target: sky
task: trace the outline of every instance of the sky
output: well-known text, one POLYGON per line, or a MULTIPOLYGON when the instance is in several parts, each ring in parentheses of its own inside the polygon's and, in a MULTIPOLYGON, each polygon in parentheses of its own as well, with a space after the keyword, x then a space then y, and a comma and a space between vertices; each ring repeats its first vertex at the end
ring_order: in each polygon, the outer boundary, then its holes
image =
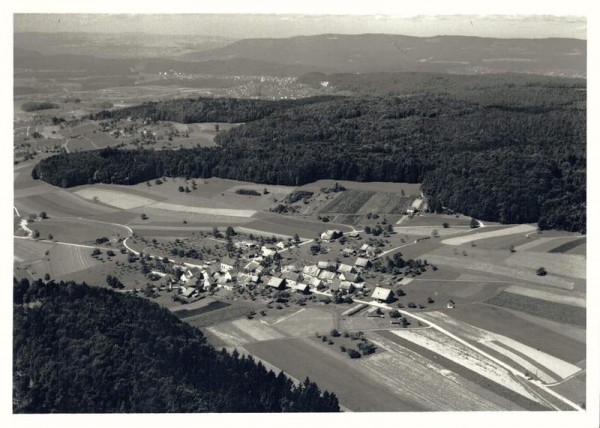
POLYGON ((533 38, 562 37, 586 39, 587 22, 585 16, 464 14, 460 15, 429 15, 419 14, 410 16, 395 14, 340 15, 322 14, 159 14, 89 14, 28 13, 14 15, 14 32, 94 32, 107 33, 136 32, 157 34, 217 36, 235 39, 248 38, 278 38, 329 33, 350 34, 376 33, 400 34, 413 36, 458 35, 509 38, 533 38))

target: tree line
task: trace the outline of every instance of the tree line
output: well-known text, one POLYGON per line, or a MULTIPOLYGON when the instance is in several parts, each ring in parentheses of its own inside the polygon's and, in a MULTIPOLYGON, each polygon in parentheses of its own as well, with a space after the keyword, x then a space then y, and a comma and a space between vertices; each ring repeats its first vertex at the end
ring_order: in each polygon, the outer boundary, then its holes
MULTIPOLYGON (((445 96, 418 95, 410 97, 345 97, 314 99, 300 103, 268 104, 279 107, 257 120, 247 121, 256 115, 251 107, 243 125, 221 133, 216 137, 219 147, 155 151, 149 150, 130 151, 111 149, 58 155, 42 160, 33 171, 33 176, 63 187, 94 183, 134 184, 163 176, 204 177, 212 176, 259 183, 297 186, 323 179, 423 183, 423 189, 436 211, 446 207, 480 219, 505 223, 538 222, 541 227, 585 232, 585 179, 586 175, 585 110, 578 101, 556 104, 550 96, 542 108, 523 111, 513 106, 483 105, 445 96)), ((257 100, 242 100, 249 105, 263 105, 257 100)), ((190 101, 186 106, 192 110, 196 104, 190 101)), ((165 110, 169 104, 158 104, 165 110)))
POLYGON ((322 390, 307 378, 301 385, 295 385, 284 373, 275 374, 249 356, 218 351, 208 344, 201 331, 181 321, 168 310, 140 297, 115 292, 111 290, 72 282, 14 280, 13 391, 13 412, 23 413, 200 412, 338 412, 339 406, 336 395, 322 390))

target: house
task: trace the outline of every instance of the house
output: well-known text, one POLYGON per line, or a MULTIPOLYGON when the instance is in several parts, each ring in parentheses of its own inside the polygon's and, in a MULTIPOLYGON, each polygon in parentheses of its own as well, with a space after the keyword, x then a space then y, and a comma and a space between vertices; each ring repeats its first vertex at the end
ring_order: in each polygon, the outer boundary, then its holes
POLYGON ((320 289, 324 288, 323 281, 317 278, 305 278, 305 282, 307 282, 310 287, 314 289, 320 290, 320 289))
POLYGON ((356 255, 356 250, 352 248, 345 248, 341 251, 343 255, 348 256, 352 256, 356 255))
POLYGON ((286 248, 285 243, 282 241, 281 241, 274 245, 279 249, 282 250, 286 248))
POLYGON ((337 270, 338 273, 355 273, 356 271, 353 266, 352 266, 345 264, 340 264, 337 270))
POLYGON ((335 240, 341 237, 343 234, 341 231, 337 230, 328 230, 320 234, 321 241, 322 240, 327 242, 335 240))
POLYGON ((447 308, 450 309, 454 309, 455 307, 455 303, 451 298, 447 303, 447 308))
POLYGON ((299 272, 299 268, 294 264, 290 264, 290 265, 283 266, 281 269, 282 272, 299 272))
POLYGON ((371 262, 367 258, 359 257, 358 257, 355 262, 354 265, 357 267, 364 268, 368 268, 371 266, 371 262))
POLYGON ((258 246, 255 242, 249 241, 241 241, 240 244, 248 248, 256 248, 258 246))
POLYGON ((285 288, 285 279, 274 276, 272 276, 269 280, 267 284, 267 288, 268 287, 274 288, 280 290, 284 288, 285 288))
POLYGON ((291 280, 292 281, 298 282, 300 278, 300 274, 295 272, 282 272, 282 273, 281 277, 284 278, 289 281, 291 280))
POLYGON ((309 276, 314 277, 318 277, 321 271, 316 265, 308 265, 303 268, 302 273, 309 276))
POLYGON ((339 275, 339 278, 344 281, 356 282, 360 282, 363 280, 362 279, 358 274, 354 273, 344 272, 339 275))
POLYGON ((376 287, 371 296, 372 298, 377 300, 381 302, 389 302, 393 297, 393 291, 389 289, 382 287, 376 287))
POLYGON ((243 268, 244 271, 249 272, 254 272, 261 266, 260 263, 254 260, 246 264, 243 268))
POLYGON ((220 262, 219 267, 221 272, 227 272, 233 269, 236 263, 236 261, 232 259, 228 258, 227 258, 220 260, 220 262))
POLYGON ((326 270, 335 271, 337 267, 337 262, 333 261, 319 261, 317 265, 318 268, 321 269, 326 270))
POLYGON ((371 256, 375 255, 375 247, 371 246, 367 244, 363 244, 360 249, 361 254, 362 254, 366 256, 371 256))
POLYGON ((204 279, 202 283, 202 286, 204 290, 211 290, 216 284, 215 280, 211 278, 206 278, 208 279, 204 279))
POLYGON ((291 288, 295 291, 304 294, 308 294, 308 293, 310 290, 308 284, 303 283, 299 283, 294 286, 291 288))
POLYGON ((344 291, 347 293, 351 293, 354 291, 354 287, 355 288, 353 283, 348 281, 341 281, 339 288, 339 290, 344 291))
POLYGON ((237 280, 238 284, 246 287, 250 285, 254 285, 258 283, 259 278, 257 275, 253 275, 246 273, 239 273, 237 277, 237 280))
POLYGON ((265 257, 272 257, 276 254, 276 250, 268 248, 264 246, 261 248, 262 254, 265 257))
POLYGON ((188 298, 192 296, 197 290, 193 287, 188 287, 180 294, 184 297, 188 298))
POLYGON ((333 280, 336 276, 336 274, 337 273, 324 270, 318 275, 318 278, 324 281, 329 281, 333 280))

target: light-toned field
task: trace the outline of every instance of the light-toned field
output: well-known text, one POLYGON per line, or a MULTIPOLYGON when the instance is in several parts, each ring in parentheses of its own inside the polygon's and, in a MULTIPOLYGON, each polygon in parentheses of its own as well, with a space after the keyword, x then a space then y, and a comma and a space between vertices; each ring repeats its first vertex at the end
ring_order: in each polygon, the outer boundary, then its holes
POLYGON ((525 234, 536 231, 538 227, 530 225, 525 224, 521 225, 513 226, 487 232, 483 232, 452 238, 442 241, 443 244, 450 245, 461 245, 472 242, 488 238, 492 238, 502 236, 516 234, 525 234))
POLYGON ((269 327, 268 324, 262 322, 258 319, 249 320, 241 319, 232 322, 224 323, 205 328, 211 333, 230 346, 244 346, 254 342, 275 339, 279 339, 285 336, 273 328, 269 327))
POLYGON ((503 291, 506 292, 526 296, 558 303, 570 305, 585 308, 586 306, 586 301, 584 297, 578 297, 564 293, 560 293, 559 290, 537 289, 528 287, 528 288, 516 285, 512 285, 503 291))
POLYGON ((533 401, 537 401, 537 398, 524 388, 522 384, 516 380, 504 369, 465 346, 433 329, 421 330, 413 330, 404 329, 392 331, 393 333, 416 344, 443 356, 503 386, 533 401))
MULTIPOLYGON (((514 355, 520 355, 525 358, 530 362, 534 362, 542 372, 547 367, 547 375, 551 377, 555 374, 562 378, 566 378, 582 369, 569 362, 527 345, 521 342, 503 335, 491 332, 460 321, 441 312, 430 312, 422 315, 424 317, 442 325, 454 333, 458 333, 461 337, 488 345, 493 342, 503 347, 514 355)), ((419 332, 425 335, 430 335, 430 333, 424 332, 419 332)))
POLYGON ((534 270, 543 266, 547 272, 556 275, 565 276, 575 278, 586 279, 586 260, 584 256, 566 254, 552 253, 520 252, 514 254, 504 261, 507 265, 520 267, 534 270))
POLYGON ((105 204, 121 209, 130 209, 143 206, 150 205, 157 202, 155 200, 128 192, 124 192, 100 188, 93 188, 90 187, 82 189, 73 192, 77 195, 87 200, 96 200, 105 204))
POLYGON ((317 332, 328 334, 334 327, 334 318, 333 314, 328 312, 311 308, 303 308, 293 313, 282 316, 268 324, 286 333, 290 336, 296 337, 303 336, 310 336, 317 332))
MULTIPOLYGON (((182 212, 220 216, 239 217, 251 217, 257 213, 253 210, 233 209, 215 208, 211 208, 173 204, 164 202, 150 204, 150 207, 163 210, 181 212, 182 212)), ((131 206, 130 208, 138 207, 142 205, 131 206)))
POLYGON ((397 390, 405 390, 433 409, 441 409, 435 403, 441 403, 444 410, 488 409, 521 410, 525 408, 540 408, 536 403, 462 365, 456 363, 443 355, 429 350, 403 338, 396 334, 399 330, 381 331, 368 334, 369 339, 387 351, 360 362, 378 376, 381 382, 397 390), (426 379, 428 388, 419 385, 419 378, 426 379), (439 385, 435 392, 430 386, 439 385), (403 367, 400 372, 396 367, 403 367))
POLYGON ((60 278, 73 273, 76 272, 90 269, 99 264, 99 262, 91 256, 92 249, 65 245, 56 245, 50 252, 50 275, 54 278, 60 278))

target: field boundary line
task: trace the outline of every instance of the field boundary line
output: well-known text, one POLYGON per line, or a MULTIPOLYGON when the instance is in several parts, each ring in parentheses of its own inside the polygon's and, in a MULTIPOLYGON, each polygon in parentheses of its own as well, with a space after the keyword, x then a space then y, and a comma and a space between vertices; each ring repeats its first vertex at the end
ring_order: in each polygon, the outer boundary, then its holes
POLYGON ((275 325, 292 317, 306 310, 304 309, 306 308, 301 308, 301 309, 289 315, 282 318, 271 324, 272 325, 270 326, 275 325))

